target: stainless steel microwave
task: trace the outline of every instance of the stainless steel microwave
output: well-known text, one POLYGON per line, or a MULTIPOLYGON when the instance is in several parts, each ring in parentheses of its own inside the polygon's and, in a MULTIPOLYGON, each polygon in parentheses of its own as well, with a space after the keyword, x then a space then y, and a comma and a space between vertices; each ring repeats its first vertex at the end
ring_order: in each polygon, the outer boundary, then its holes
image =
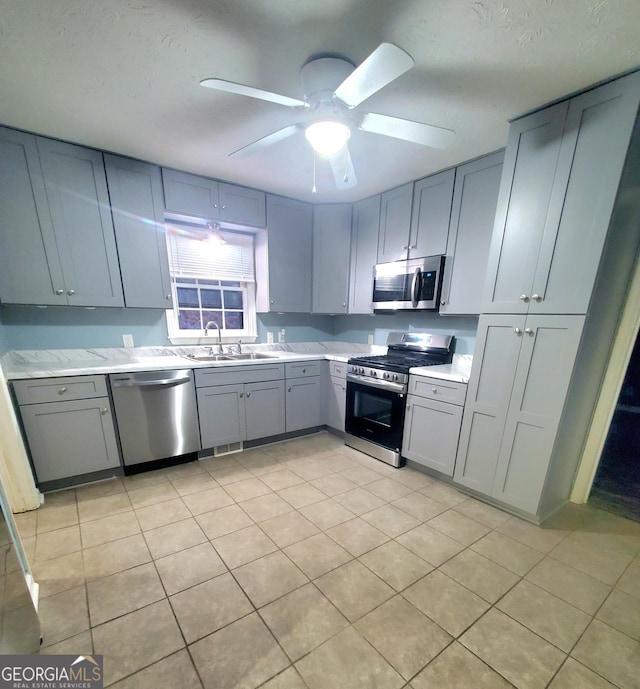
POLYGON ((442 283, 445 257, 441 255, 379 264, 374 267, 372 304, 374 310, 390 311, 395 310, 438 310, 442 283))

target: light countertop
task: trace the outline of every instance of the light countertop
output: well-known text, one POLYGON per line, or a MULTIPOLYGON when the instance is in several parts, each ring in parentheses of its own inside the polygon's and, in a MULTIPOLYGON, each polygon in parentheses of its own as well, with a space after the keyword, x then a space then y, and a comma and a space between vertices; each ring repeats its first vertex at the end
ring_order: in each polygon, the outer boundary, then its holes
POLYGON ((419 367, 410 369, 410 374, 421 376, 448 380, 453 382, 468 383, 470 375, 472 360, 472 355, 460 355, 454 354, 452 363, 448 364, 425 367, 419 367))

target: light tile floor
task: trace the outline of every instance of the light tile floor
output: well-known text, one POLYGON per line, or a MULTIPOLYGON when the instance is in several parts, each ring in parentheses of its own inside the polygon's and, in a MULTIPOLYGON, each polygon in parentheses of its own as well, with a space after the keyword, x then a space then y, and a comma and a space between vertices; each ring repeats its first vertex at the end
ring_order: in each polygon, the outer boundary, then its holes
POLYGON ((46 495, 45 507, 17 519, 41 594, 40 612, 44 639, 43 653, 103 653, 107 685, 120 689, 167 687, 218 689, 263 687, 267 689, 459 689, 471 688, 568 689, 640 688, 640 525, 591 508, 570 506, 542 529, 499 511, 411 469, 394 469, 344 446, 338 439, 324 433, 239 454, 46 495))

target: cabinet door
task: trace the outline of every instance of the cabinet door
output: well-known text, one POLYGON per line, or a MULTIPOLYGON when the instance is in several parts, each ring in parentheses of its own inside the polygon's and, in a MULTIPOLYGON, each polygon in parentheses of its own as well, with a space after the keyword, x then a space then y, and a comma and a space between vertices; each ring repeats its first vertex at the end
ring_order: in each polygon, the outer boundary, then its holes
POLYGON ((548 215, 568 105, 564 102, 513 122, 510 126, 488 265, 483 302, 483 313, 527 313, 529 301, 542 240, 548 225, 555 231, 548 215))
POLYGON ((337 430, 344 432, 345 428, 346 394, 346 379, 329 375, 326 394, 325 398, 326 402, 326 410, 325 419, 328 426, 337 430))
POLYGON ((28 304, 67 304, 61 266, 59 261, 38 154, 35 136, 0 127, 0 300, 5 303, 28 304))
POLYGON ((350 248, 351 240, 350 236, 352 209, 350 204, 315 205, 313 213, 313 289, 312 312, 318 313, 343 314, 347 312, 349 278, 350 248))
POLYGON ((213 180, 174 170, 162 168, 162 177, 164 192, 164 206, 167 211, 195 216, 207 219, 219 219, 219 200, 218 183, 213 180))
MULTIPOLYGON (((267 195, 267 217, 268 229, 266 234, 267 250, 267 260, 268 300, 258 298, 259 311, 294 312, 310 313, 311 309, 312 259, 312 205, 286 198, 267 195)), ((258 252, 260 238, 257 239, 256 248, 258 252)), ((259 267, 256 265, 257 279, 259 278, 259 267)), ((258 290, 261 284, 258 279, 258 290)))
POLYGON ((410 394, 407 398, 407 409, 403 437, 402 456, 449 476, 453 475, 462 418, 462 407, 446 403, 433 401, 410 394))
POLYGON ((458 167, 456 173, 453 204, 447 246, 440 311, 440 315, 480 314, 482 297, 491 240, 495 219, 496 207, 504 157, 504 152, 499 152, 458 167))
POLYGON ((29 405, 19 407, 38 482, 41 483, 90 473, 119 466, 119 459, 113 422, 108 397, 94 399, 29 405))
POLYGON ((485 494, 491 494, 504 429, 525 325, 525 316, 512 315, 482 316, 479 321, 474 357, 464 410, 460 440, 455 466, 454 477, 456 482, 485 494))
POLYGON ((566 313, 583 314, 587 312, 619 185, 640 101, 640 73, 635 73, 574 98, 570 102, 550 211, 551 221, 544 236, 532 291, 532 299, 529 313, 566 313))
POLYGON ((112 216, 110 211, 103 157, 101 152, 65 143, 38 137, 37 142, 56 241, 62 267, 69 305, 86 306, 123 306, 124 302, 112 216))
POLYGON ((250 440, 278 435, 285 432, 285 393, 284 380, 247 384, 245 384, 246 439, 250 440))
POLYGON ((118 251, 126 307, 138 307, 167 309, 171 307, 171 290, 165 233, 161 175, 158 167, 147 163, 105 154, 105 164, 118 251))
POLYGON ((220 220, 245 225, 264 228, 266 224, 266 196, 264 192, 218 181, 220 220))
POLYGON ((289 432, 318 426, 322 425, 321 388, 321 376, 297 379, 287 382, 286 407, 286 431, 289 432))
POLYGON ((372 314, 373 269, 377 261, 377 254, 380 217, 380 207, 381 197, 378 195, 354 204, 353 209, 350 259, 349 314, 372 314))
POLYGON ((541 495, 570 381, 584 323, 583 316, 529 316, 526 321, 522 344, 492 492, 492 496, 530 514, 535 514, 541 495))
POLYGON ((409 258, 416 258, 435 255, 442 255, 446 253, 454 187, 455 170, 451 169, 418 181, 414 185, 410 235, 409 240, 409 258))
POLYGON ((246 439, 244 384, 236 384, 197 389, 198 413, 202 447, 204 449, 242 441, 246 439))
POLYGON ((413 183, 409 183, 386 192, 381 195, 380 223, 377 257, 377 263, 389 262, 408 258, 409 240, 413 191, 413 183))

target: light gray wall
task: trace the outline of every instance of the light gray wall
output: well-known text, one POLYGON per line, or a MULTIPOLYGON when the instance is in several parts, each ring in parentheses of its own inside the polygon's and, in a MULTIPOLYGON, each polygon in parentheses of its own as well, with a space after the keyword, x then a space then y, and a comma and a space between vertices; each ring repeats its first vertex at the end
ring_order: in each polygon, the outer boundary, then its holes
POLYGON ((6 351, 10 348, 9 346, 5 328, 2 321, 2 309, 0 309, 0 355, 6 351))

